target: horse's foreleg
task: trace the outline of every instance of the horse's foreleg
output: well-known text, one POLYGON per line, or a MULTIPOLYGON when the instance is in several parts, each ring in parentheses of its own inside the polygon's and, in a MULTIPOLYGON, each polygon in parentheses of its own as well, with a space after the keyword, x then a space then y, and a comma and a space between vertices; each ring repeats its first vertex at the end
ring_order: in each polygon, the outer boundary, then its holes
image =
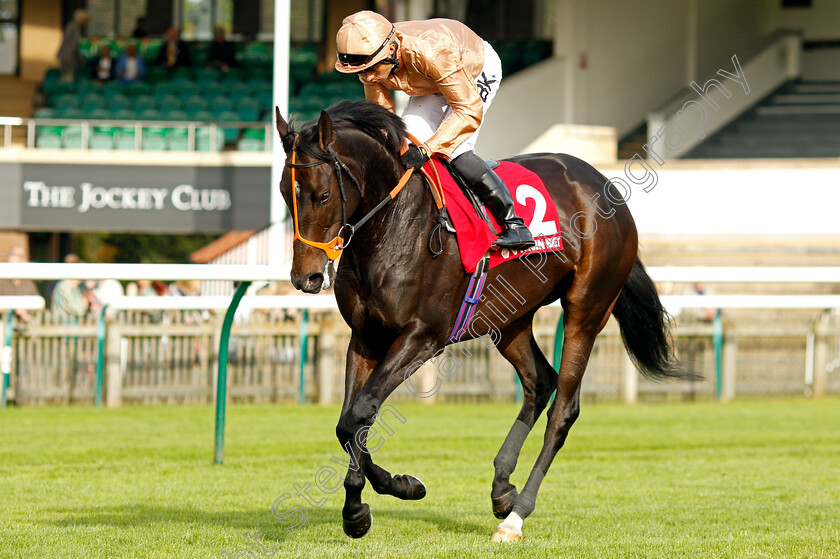
POLYGON ((520 452, 525 440, 542 412, 545 408, 557 383, 557 374, 546 360, 533 337, 532 326, 532 315, 528 315, 521 326, 516 324, 502 332, 502 337, 498 346, 503 356, 515 367, 523 388, 523 403, 518 416, 494 460, 495 471, 491 494, 493 513, 498 518, 505 518, 511 512, 518 494, 516 488, 510 481, 510 477, 516 467, 520 452))
MULTIPOLYGON (((352 383, 348 379, 348 388, 352 384, 353 390, 345 394, 345 402, 337 428, 337 435, 343 447, 357 457, 359 461, 355 470, 352 465, 344 482, 346 494, 345 505, 342 513, 345 533, 352 537, 362 537, 370 528, 372 519, 368 505, 362 502, 361 495, 367 477, 377 492, 391 494, 404 499, 419 499, 425 495, 425 486, 412 476, 391 476, 388 472, 374 464, 367 447, 367 440, 372 430, 372 426, 385 398, 404 381, 404 376, 417 361, 422 362, 432 357, 437 346, 424 327, 406 328, 384 356, 365 376, 352 383)), ((353 342, 348 352, 348 374, 350 374, 351 362, 359 361, 354 356, 353 342)))
POLYGON ((365 482, 365 461, 362 449, 355 439, 355 431, 347 426, 346 418, 349 414, 359 393, 369 380, 378 361, 371 356, 370 350, 362 342, 359 336, 354 333, 351 337, 346 359, 345 392, 341 415, 336 430, 336 435, 343 449, 348 453, 349 463, 347 474, 344 479, 345 493, 345 504, 342 513, 345 533, 353 537, 361 537, 370 529, 371 519, 368 505, 361 502, 361 495, 365 482))

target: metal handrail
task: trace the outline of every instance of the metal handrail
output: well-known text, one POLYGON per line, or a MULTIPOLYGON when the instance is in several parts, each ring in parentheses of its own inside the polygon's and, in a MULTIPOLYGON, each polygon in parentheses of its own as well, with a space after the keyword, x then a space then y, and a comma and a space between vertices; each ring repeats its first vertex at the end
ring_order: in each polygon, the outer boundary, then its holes
MULTIPOLYGON (((264 129, 267 139, 272 137, 272 124, 264 122, 236 122, 172 121, 165 120, 157 121, 144 120, 96 119, 36 118, 6 117, 0 117, 0 125, 4 130, 3 148, 11 147, 12 128, 16 126, 26 126, 27 131, 26 148, 31 149, 38 149, 35 144, 36 127, 41 126, 81 126, 82 140, 81 150, 89 150, 90 127, 126 127, 133 126, 135 130, 135 150, 140 150, 142 145, 142 136, 144 128, 187 128, 188 146, 188 151, 195 151, 197 134, 198 129, 206 128, 210 130, 210 136, 211 146, 216 146, 217 140, 218 128, 255 129, 264 129)), ((264 151, 271 151, 271 141, 265 141, 264 151)))

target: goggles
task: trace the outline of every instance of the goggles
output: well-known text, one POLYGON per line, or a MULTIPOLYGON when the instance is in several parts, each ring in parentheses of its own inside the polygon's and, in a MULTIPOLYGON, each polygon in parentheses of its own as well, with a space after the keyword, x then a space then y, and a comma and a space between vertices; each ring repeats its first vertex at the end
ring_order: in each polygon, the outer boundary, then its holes
POLYGON ((395 33, 395 27, 392 26, 391 32, 382 44, 376 51, 369 55, 350 54, 346 53, 336 52, 338 60, 343 66, 353 67, 362 66, 371 62, 389 43, 395 33))

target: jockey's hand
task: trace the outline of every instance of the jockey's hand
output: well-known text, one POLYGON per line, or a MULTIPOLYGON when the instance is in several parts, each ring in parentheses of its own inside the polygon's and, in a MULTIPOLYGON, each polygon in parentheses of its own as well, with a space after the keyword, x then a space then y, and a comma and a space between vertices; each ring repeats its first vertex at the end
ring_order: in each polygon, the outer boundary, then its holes
POLYGON ((419 169, 429 160, 430 156, 428 149, 424 146, 419 147, 411 145, 405 153, 401 157, 403 164, 408 168, 412 168, 419 169))

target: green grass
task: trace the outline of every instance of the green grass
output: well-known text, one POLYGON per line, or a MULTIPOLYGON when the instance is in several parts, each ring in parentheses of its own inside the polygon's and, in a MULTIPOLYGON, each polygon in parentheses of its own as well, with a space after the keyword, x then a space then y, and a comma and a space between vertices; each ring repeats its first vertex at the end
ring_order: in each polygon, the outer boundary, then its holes
MULTIPOLYGON (((494 456, 517 412, 513 405, 422 406, 414 403, 396 404, 407 423, 389 422, 396 433, 385 441, 374 458, 391 472, 416 474, 428 485, 428 496, 421 502, 403 502, 364 491, 374 516, 373 530, 362 540, 349 540, 341 530, 342 491, 326 496, 312 485, 310 495, 326 501, 320 509, 293 495, 279 510, 306 504, 307 522, 294 534, 286 530, 298 517, 282 521, 271 516, 271 503, 295 484, 311 483, 318 469, 343 454, 334 436, 337 407, 229 406, 225 466, 212 466, 213 412, 211 407, 131 407, 115 410, 83 408, 0 409, 0 557, 219 557, 246 547, 244 532, 262 531, 262 544, 278 549, 273 557, 545 557, 826 558, 840 555, 840 400, 799 400, 747 401, 731 404, 587 405, 543 484, 534 513, 525 522, 523 542, 493 545, 489 540, 498 522, 491 516, 489 496, 494 456)), ((542 441, 544 418, 526 445, 513 481, 522 487, 542 441)))

